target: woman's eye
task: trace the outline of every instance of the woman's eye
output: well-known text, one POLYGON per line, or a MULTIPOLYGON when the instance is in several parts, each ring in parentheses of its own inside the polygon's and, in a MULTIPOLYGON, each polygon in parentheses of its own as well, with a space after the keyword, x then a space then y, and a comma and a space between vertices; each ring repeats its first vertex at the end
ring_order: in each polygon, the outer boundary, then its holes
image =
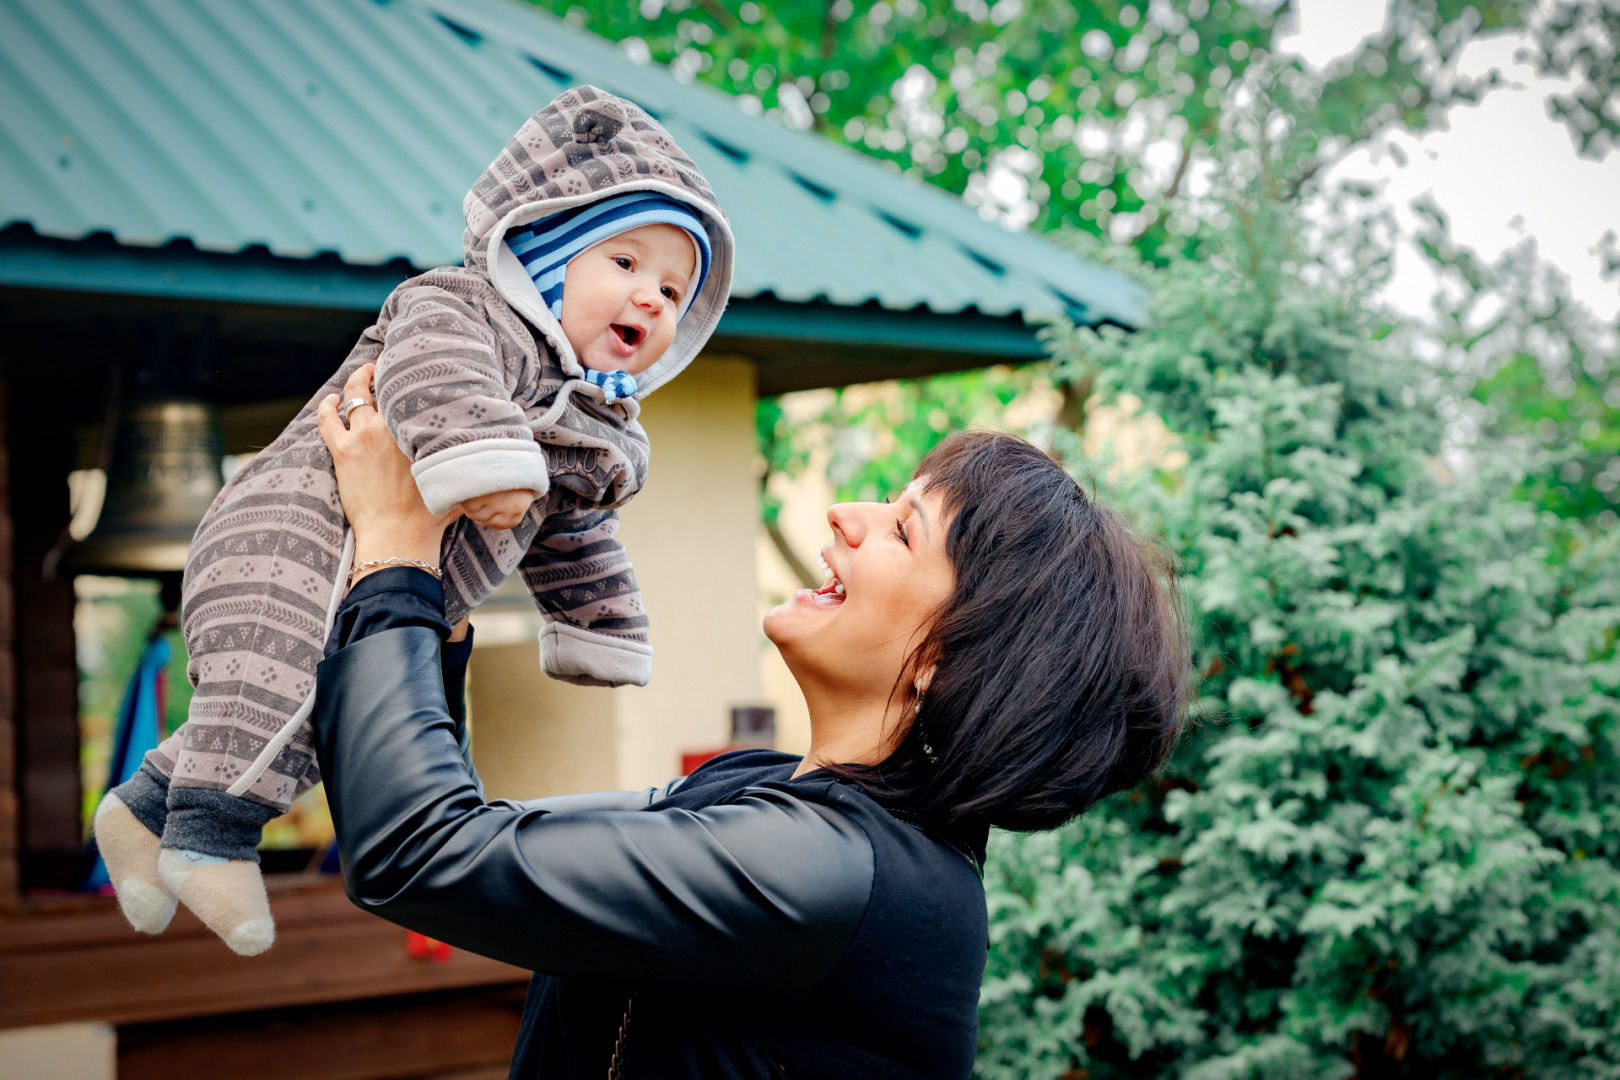
POLYGON ((896 522, 896 534, 899 540, 904 544, 909 547, 909 537, 904 522, 896 522))

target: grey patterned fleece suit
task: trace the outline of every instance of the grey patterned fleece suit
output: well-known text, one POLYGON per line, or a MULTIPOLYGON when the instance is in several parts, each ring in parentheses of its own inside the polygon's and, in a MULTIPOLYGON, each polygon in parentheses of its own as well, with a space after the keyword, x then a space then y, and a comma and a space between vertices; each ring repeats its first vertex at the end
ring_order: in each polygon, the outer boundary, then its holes
POLYGON ((544 617, 539 653, 546 674, 571 681, 645 685, 652 667, 646 617, 628 557, 616 537, 619 507, 635 495, 647 479, 648 441, 638 421, 639 399, 682 371, 712 334, 729 293, 735 243, 705 179, 662 127, 636 105, 588 86, 566 91, 525 123, 464 199, 466 266, 431 271, 398 285, 345 361, 278 438, 226 484, 196 533, 185 570, 182 625, 195 692, 186 724, 147 757, 135 778, 115 790, 133 813, 168 846, 231 859, 253 859, 261 827, 319 780, 308 719, 318 661, 353 558, 332 464, 316 427, 316 407, 360 366, 375 361, 377 406, 397 441, 413 460, 413 473, 429 510, 441 513, 475 496, 526 487, 540 494, 514 530, 488 530, 462 517, 446 533, 442 555, 448 618, 457 621, 518 569, 544 617), (634 190, 660 191, 689 205, 704 222, 713 254, 711 270, 664 356, 638 376, 635 396, 604 405, 602 389, 588 383, 562 329, 504 239, 508 231, 564 209, 634 190))

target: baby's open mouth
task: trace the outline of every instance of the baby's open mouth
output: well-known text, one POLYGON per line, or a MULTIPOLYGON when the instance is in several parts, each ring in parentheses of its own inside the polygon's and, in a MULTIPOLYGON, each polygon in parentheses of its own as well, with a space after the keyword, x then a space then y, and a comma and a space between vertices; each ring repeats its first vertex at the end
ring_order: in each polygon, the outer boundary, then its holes
POLYGON ((611 329, 626 345, 633 346, 638 344, 643 335, 643 331, 637 327, 619 324, 612 324, 611 329))

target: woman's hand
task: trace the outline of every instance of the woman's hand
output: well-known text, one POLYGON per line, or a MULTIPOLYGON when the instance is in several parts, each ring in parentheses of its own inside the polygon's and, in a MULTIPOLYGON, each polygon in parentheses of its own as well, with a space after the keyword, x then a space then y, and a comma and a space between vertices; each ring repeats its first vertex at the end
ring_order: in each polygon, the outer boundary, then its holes
POLYGON ((342 400, 362 399, 366 404, 353 408, 345 425, 338 395, 329 396, 318 405, 317 426, 334 462, 343 510, 355 534, 355 564, 395 557, 438 565, 444 528, 459 514, 459 509, 438 517, 426 509, 410 471, 410 461, 397 445, 375 407, 371 387, 375 366, 367 363, 351 375, 345 386, 342 400))

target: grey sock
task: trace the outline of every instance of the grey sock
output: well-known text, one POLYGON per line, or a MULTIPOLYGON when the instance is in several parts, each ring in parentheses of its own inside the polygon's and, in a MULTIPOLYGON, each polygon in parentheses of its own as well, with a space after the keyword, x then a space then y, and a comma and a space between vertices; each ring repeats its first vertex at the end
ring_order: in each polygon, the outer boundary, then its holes
POLYGON ((257 847, 265 824, 278 815, 278 810, 217 790, 174 786, 169 789, 167 822, 162 831, 162 846, 215 856, 229 860, 259 862, 257 847))

